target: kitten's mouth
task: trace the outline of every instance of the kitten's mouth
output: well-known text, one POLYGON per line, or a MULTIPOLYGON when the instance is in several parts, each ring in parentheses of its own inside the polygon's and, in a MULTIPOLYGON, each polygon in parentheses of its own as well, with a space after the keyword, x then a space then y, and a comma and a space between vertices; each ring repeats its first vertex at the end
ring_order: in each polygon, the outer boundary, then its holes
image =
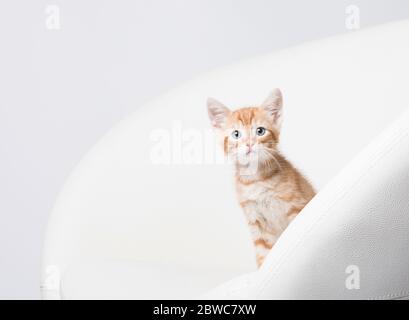
POLYGON ((251 151, 247 151, 246 153, 241 156, 241 157, 244 161, 248 162, 256 160, 258 160, 258 153, 256 151, 252 150, 251 151))
POLYGON ((245 154, 248 155, 253 155, 257 153, 255 149, 253 148, 248 148, 248 150, 246 150, 245 154))
POLYGON ((248 152, 247 150, 246 156, 253 157, 258 156, 258 152, 255 150, 249 150, 248 152))

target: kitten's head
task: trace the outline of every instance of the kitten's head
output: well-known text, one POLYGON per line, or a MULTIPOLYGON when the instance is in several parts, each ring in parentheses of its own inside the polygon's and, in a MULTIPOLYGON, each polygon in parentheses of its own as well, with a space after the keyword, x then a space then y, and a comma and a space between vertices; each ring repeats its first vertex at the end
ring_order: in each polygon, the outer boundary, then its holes
POLYGON ((279 139, 280 128, 282 120, 282 95, 280 89, 274 89, 265 101, 259 107, 248 107, 232 111, 216 100, 209 98, 207 102, 208 112, 211 123, 218 134, 222 136, 223 140, 225 154, 239 165, 259 164, 271 162, 274 158, 274 154, 276 150, 279 139))

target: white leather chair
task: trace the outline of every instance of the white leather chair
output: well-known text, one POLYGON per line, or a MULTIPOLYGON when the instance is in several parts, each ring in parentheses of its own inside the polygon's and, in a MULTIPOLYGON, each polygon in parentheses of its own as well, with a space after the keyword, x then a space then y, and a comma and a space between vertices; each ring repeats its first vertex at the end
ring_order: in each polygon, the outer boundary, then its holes
POLYGON ((142 107, 107 133, 83 159, 68 179, 51 214, 45 242, 42 290, 44 298, 86 299, 111 298, 174 298, 351 299, 389 299, 409 297, 409 112, 409 21, 402 21, 302 45, 233 65, 207 74, 167 93, 142 107), (185 134, 189 129, 210 130, 205 101, 209 95, 232 107, 258 103, 274 87, 280 87, 284 95, 284 118, 281 146, 283 153, 308 176, 319 192, 282 235, 260 270, 256 270, 252 245, 242 212, 236 203, 231 168, 225 164, 188 164, 179 159, 178 148, 172 150, 177 163, 155 164, 150 160, 157 128, 171 129, 170 143, 178 143, 178 125, 185 134))

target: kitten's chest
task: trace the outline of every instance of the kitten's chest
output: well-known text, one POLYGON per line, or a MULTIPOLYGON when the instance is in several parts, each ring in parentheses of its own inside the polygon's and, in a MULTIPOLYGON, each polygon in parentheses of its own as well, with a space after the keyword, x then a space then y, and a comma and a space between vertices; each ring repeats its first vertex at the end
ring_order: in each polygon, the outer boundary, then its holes
POLYGON ((261 205, 265 204, 266 206, 271 201, 279 198, 279 194, 277 191, 276 185, 269 181, 270 182, 259 182, 248 184, 237 184, 237 192, 240 202, 255 202, 261 205))
POLYGON ((238 186, 237 190, 239 202, 246 205, 249 210, 245 211, 255 218, 261 216, 265 219, 270 221, 285 218, 291 205, 287 202, 283 201, 280 193, 275 186, 275 185, 271 183, 256 183, 238 186))

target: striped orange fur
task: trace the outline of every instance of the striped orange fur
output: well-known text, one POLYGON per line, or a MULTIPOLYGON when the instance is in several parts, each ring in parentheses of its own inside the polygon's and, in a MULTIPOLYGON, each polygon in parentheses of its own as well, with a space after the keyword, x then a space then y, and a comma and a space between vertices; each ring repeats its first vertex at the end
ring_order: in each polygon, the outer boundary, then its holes
POLYGON ((236 171, 235 178, 238 201, 244 212, 251 233, 255 248, 257 265, 261 266, 268 252, 274 245, 278 238, 288 225, 314 196, 315 192, 312 186, 307 180, 278 150, 279 137, 282 118, 282 95, 280 89, 275 89, 261 106, 242 108, 235 111, 231 111, 221 103, 213 99, 208 99, 208 111, 211 122, 218 134, 222 136, 223 146, 225 154, 234 160, 236 171))

